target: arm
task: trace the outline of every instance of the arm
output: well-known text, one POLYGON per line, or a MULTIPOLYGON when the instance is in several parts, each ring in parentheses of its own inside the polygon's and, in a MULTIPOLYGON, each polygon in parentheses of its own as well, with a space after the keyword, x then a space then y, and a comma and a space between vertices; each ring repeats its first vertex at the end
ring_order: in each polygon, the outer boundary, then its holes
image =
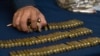
POLYGON ((15 8, 16 9, 17 9, 27 6, 31 6, 35 5, 34 2, 34 0, 13 0, 13 1, 15 8))

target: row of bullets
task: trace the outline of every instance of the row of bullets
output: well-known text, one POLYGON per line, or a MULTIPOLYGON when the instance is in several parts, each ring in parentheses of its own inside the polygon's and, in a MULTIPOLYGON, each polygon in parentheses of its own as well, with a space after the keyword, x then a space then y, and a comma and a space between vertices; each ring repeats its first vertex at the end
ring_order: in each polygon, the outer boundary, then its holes
POLYGON ((56 23, 58 22, 54 23, 49 23, 46 27, 45 25, 44 30, 48 31, 46 30, 51 30, 64 29, 72 28, 83 25, 84 23, 85 22, 75 19, 72 20, 70 20, 63 22, 56 23))
MULTIPOLYGON (((58 22, 54 23, 48 23, 46 26, 42 27, 40 23, 40 19, 38 23, 37 21, 37 29, 35 29, 35 30, 31 28, 31 23, 28 23, 29 32, 37 31, 40 32, 43 30, 47 31, 48 30, 52 30, 65 29, 77 27, 83 25, 85 23, 83 21, 75 19, 71 20, 65 21, 64 22, 60 22, 56 23, 58 22)), ((7 26, 12 26, 12 24, 8 24, 7 26)))
POLYGON ((75 38, 76 37, 85 35, 93 33, 92 32, 92 30, 84 27, 80 28, 79 28, 67 31, 59 32, 61 31, 53 33, 45 35, 41 35, 36 37, 30 37, 18 39, 6 40, 0 40, 0 48, 8 48, 15 47, 24 46, 28 46, 32 45, 45 43, 48 42, 52 42, 63 39, 68 38, 75 38))
POLYGON ((21 50, 15 51, 10 52, 10 56, 46 56, 59 53, 70 51, 83 48, 90 47, 97 45, 99 45, 100 43, 100 38, 98 37, 90 37, 88 38, 76 41, 68 42, 54 45, 45 47, 38 48, 32 49, 21 50))

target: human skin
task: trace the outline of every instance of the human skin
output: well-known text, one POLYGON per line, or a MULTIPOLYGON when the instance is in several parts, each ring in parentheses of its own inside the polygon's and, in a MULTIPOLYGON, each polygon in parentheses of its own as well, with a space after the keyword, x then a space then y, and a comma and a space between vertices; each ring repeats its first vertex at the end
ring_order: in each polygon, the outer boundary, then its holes
POLYGON ((37 24, 36 24, 38 19, 40 19, 40 24, 42 27, 46 25, 47 23, 45 19, 45 16, 39 11, 40 10, 33 6, 25 6, 17 10, 14 14, 13 19, 13 24, 12 22, 13 27, 17 28, 19 31, 28 32, 29 32, 29 31, 27 23, 29 19, 31 24, 30 27, 33 29, 37 29, 37 24))

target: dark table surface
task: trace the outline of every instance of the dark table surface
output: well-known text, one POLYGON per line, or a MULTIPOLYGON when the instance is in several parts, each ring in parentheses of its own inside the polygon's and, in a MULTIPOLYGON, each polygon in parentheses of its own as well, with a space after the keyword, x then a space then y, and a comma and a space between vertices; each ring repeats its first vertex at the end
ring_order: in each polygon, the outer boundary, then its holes
MULTIPOLYGON (((34 45, 26 47, 19 47, 4 49, 0 49, 0 56, 10 56, 9 53, 10 51, 15 50, 21 50, 25 49, 34 48, 46 46, 51 45, 62 43, 70 41, 82 39, 90 36, 95 36, 100 37, 99 33, 100 35, 100 12, 98 12, 95 14, 89 14, 75 13, 68 11, 66 11, 57 6, 56 2, 54 1, 56 0, 36 0, 35 3, 36 1, 37 8, 41 9, 40 10, 45 16, 48 23, 51 22, 59 22, 73 19, 77 19, 81 20, 85 22, 84 27, 87 27, 93 30, 95 32, 92 34, 87 36, 83 36, 71 39, 65 39, 55 42, 51 43, 47 43, 38 45, 34 45)), ((13 11, 13 7, 10 1, 8 0, 1 0, 0 3, 0 40, 14 39, 17 38, 23 38, 27 37, 36 36, 44 34, 48 34, 56 31, 43 31, 40 33, 35 32, 29 33, 24 33, 17 30, 11 27, 7 27, 6 25, 12 22, 13 11)), ((52 55, 50 56, 100 56, 100 45, 92 47, 88 48, 85 48, 77 50, 66 52, 58 54, 52 55)))

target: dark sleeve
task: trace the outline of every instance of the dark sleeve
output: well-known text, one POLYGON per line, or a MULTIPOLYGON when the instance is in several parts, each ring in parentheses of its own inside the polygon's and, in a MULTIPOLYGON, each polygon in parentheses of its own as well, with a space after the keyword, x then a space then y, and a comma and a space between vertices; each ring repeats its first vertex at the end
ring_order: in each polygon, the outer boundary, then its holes
POLYGON ((34 0, 13 0, 14 8, 17 9, 18 9, 25 6, 30 6, 28 5, 34 6, 35 4, 34 5, 34 0))

